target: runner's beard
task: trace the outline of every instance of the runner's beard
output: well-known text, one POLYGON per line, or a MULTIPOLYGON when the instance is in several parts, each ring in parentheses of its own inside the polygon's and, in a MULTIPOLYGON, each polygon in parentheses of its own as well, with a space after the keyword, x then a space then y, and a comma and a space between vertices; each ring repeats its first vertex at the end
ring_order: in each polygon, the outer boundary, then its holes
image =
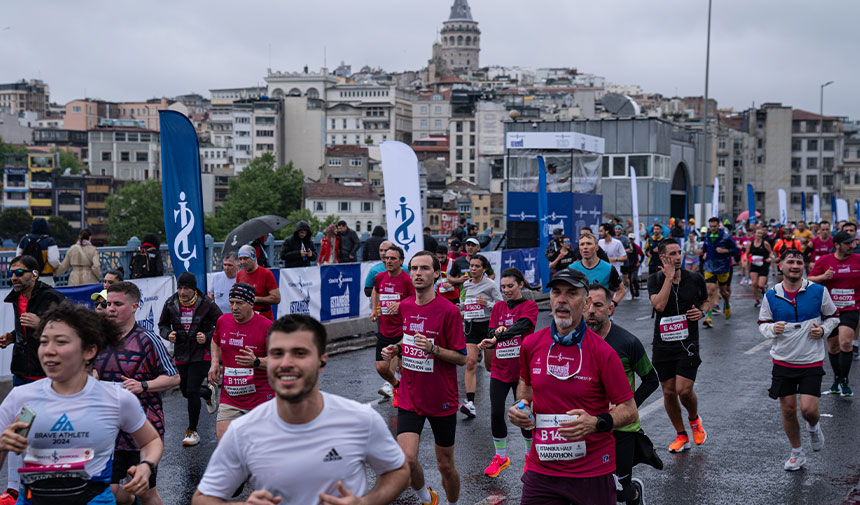
POLYGON ((586 318, 586 323, 589 328, 593 331, 598 332, 603 328, 607 321, 605 320, 586 318))
POLYGON ((566 319, 556 315, 554 315, 553 318, 557 328, 568 328, 573 326, 573 318, 571 317, 566 318, 566 319))
POLYGON ((301 390, 294 394, 284 394, 278 391, 278 388, 273 388, 278 398, 293 404, 299 403, 309 396, 313 391, 318 381, 318 374, 315 374, 311 380, 310 377, 301 390))

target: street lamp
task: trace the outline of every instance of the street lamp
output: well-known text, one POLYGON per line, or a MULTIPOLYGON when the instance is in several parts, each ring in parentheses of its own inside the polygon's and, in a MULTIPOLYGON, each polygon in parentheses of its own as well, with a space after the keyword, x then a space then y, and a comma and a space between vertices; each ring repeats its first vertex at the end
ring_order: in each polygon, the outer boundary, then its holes
MULTIPOLYGON (((711 12, 712 0, 709 0, 708 5, 707 41, 706 50, 705 82, 704 97, 703 122, 703 136, 704 140, 703 144, 702 161, 701 198, 702 221, 706 222, 708 217, 705 214, 705 197, 707 181, 707 162, 706 158, 709 146, 708 115, 709 67, 710 44, 711 26, 711 12)), ((719 202, 712 202, 712 205, 718 208, 719 202)))
MULTIPOLYGON (((818 167, 819 177, 817 188, 818 188, 817 192, 820 206, 825 205, 822 201, 823 171, 823 96, 824 88, 834 83, 832 80, 820 85, 820 110, 818 130, 819 134, 818 145, 818 167)), ((830 220, 835 223, 835 213, 830 220)), ((832 208, 832 212, 836 212, 832 208)))

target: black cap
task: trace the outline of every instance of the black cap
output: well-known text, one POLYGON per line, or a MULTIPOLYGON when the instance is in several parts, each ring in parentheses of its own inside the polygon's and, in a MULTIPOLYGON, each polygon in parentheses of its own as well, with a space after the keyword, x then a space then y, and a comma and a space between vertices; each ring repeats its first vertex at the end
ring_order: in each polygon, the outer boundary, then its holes
POLYGON ((562 236, 563 234, 563 229, 561 228, 555 228, 553 231, 553 236, 562 236))
POLYGON ((833 240, 834 244, 845 243, 849 243, 856 240, 856 236, 855 236, 848 232, 844 231, 840 231, 833 235, 833 240))
POLYGON ((184 272, 180 274, 177 280, 177 286, 190 288, 196 290, 197 288, 197 281, 195 275, 189 272, 184 272))
POLYGON ((451 240, 450 246, 453 248, 457 248, 461 247, 462 243, 458 240, 453 240, 452 242, 451 240))
POLYGON ((570 268, 564 268, 553 275, 548 285, 550 287, 557 282, 564 282, 575 288, 585 288, 588 292, 588 284, 589 286, 588 278, 580 271, 570 268))

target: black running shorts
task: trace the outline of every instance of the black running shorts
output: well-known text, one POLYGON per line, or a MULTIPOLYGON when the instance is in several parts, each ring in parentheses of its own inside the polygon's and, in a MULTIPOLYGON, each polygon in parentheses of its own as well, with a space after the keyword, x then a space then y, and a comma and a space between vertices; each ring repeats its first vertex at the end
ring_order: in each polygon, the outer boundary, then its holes
POLYGON ((782 365, 774 364, 772 371, 772 382, 769 392, 769 396, 773 399, 801 394, 820 397, 822 378, 825 374, 823 366, 800 368, 787 367, 782 365))
POLYGON ((382 336, 381 334, 377 332, 376 353, 376 361, 383 361, 381 351, 386 347, 390 345, 396 345, 402 340, 402 336, 391 338, 387 338, 382 336))
POLYGON ((658 377, 661 382, 680 376, 695 382, 697 371, 702 362, 698 352, 694 352, 692 356, 688 356, 674 360, 664 361, 653 361, 652 364, 657 373, 658 377))
POLYGON ((429 420, 432 432, 434 436, 435 444, 440 447, 451 447, 455 444, 456 422, 456 413, 446 416, 439 417, 425 416, 420 415, 414 412, 399 408, 397 420, 397 435, 404 433, 415 433, 420 435, 424 428, 425 420, 429 420))

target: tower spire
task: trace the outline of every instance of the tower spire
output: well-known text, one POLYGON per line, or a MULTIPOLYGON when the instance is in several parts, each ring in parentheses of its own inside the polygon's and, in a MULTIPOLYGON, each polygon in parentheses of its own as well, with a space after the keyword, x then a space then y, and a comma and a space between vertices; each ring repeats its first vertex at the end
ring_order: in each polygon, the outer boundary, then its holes
POLYGON ((473 21, 471 13, 470 7, 467 0, 455 0, 451 8, 449 19, 449 21, 460 20, 473 21))

